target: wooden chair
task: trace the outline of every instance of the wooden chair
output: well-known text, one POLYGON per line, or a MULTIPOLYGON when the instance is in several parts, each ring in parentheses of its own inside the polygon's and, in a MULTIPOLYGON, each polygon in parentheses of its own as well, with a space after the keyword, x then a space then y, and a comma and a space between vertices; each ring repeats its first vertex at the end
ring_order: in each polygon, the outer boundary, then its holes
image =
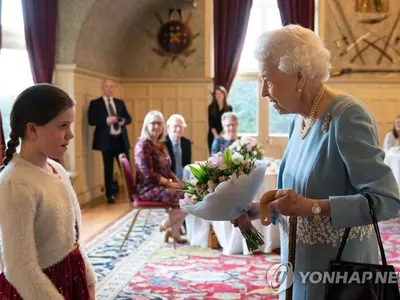
MULTIPOLYGON (((122 177, 127 200, 128 200, 132 208, 137 210, 134 216, 128 231, 120 247, 121 250, 125 242, 129 236, 141 211, 144 210, 149 210, 145 220, 144 227, 147 225, 148 219, 152 210, 161 209, 165 210, 168 214, 172 225, 171 210, 171 206, 165 203, 152 201, 143 201, 134 198, 134 188, 135 182, 133 174, 130 163, 125 154, 119 154, 119 160, 121 168, 122 177)), ((176 249, 176 242, 174 239, 174 249, 176 249)))

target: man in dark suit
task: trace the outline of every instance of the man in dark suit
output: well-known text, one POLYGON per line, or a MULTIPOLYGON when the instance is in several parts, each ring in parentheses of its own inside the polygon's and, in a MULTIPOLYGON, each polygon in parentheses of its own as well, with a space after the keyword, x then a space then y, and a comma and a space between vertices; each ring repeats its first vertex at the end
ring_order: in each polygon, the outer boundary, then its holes
POLYGON ((124 101, 113 97, 113 92, 115 85, 113 80, 105 79, 102 86, 103 92, 103 96, 93 100, 90 103, 88 113, 88 121, 90 125, 95 127, 92 149, 97 150, 102 152, 103 157, 105 186, 108 203, 115 203, 113 183, 113 174, 114 158, 118 160, 118 154, 125 153, 129 160, 129 150, 130 146, 127 132, 126 125, 130 124, 132 120, 126 108, 124 101))
POLYGON ((168 134, 166 137, 166 143, 170 157, 172 162, 171 169, 179 179, 182 179, 183 172, 183 168, 187 165, 191 163, 191 141, 183 136, 184 128, 187 126, 183 117, 178 114, 174 114, 167 120, 168 134))

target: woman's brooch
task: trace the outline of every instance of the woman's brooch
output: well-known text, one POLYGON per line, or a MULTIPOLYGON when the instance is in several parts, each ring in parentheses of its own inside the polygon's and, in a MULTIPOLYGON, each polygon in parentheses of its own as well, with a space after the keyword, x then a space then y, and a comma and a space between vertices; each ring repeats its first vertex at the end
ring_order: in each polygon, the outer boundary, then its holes
POLYGON ((324 133, 328 132, 330 123, 332 118, 331 114, 329 112, 325 117, 325 119, 323 123, 321 129, 323 133, 324 131, 324 133))

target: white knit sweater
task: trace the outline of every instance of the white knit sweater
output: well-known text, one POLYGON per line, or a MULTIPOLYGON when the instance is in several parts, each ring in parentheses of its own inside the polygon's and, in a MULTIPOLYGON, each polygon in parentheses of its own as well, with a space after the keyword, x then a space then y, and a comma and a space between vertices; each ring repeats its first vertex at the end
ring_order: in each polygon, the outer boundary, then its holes
MULTIPOLYGON (((50 299, 55 300, 60 300, 64 299, 42 270, 63 260, 71 250, 75 242, 75 222, 76 218, 81 230, 81 213, 78 201, 65 169, 59 164, 51 160, 47 161, 54 168, 61 178, 51 174, 25 160, 16 154, 13 159, 0 174, 0 240, 1 244, 0 253, 0 270, 5 274, 7 279, 17 290, 23 299, 38 300, 50 299)), ((85 261, 88 284, 92 284, 96 282, 95 274, 86 254, 81 246, 80 250, 85 261)))

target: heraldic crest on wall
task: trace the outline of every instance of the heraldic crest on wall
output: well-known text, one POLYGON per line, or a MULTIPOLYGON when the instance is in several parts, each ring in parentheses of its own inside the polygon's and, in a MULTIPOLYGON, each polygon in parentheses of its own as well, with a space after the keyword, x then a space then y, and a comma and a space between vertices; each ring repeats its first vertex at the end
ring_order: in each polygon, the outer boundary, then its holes
POLYGON ((173 63, 178 60, 182 67, 186 68, 186 64, 185 59, 194 53, 197 49, 192 48, 193 42, 199 35, 199 33, 193 35, 190 27, 188 24, 192 16, 192 13, 189 14, 186 20, 183 20, 181 9, 170 9, 168 20, 164 22, 157 12, 156 16, 161 25, 156 38, 159 48, 153 48, 152 50, 164 59, 162 66, 164 69, 168 63, 173 63))

